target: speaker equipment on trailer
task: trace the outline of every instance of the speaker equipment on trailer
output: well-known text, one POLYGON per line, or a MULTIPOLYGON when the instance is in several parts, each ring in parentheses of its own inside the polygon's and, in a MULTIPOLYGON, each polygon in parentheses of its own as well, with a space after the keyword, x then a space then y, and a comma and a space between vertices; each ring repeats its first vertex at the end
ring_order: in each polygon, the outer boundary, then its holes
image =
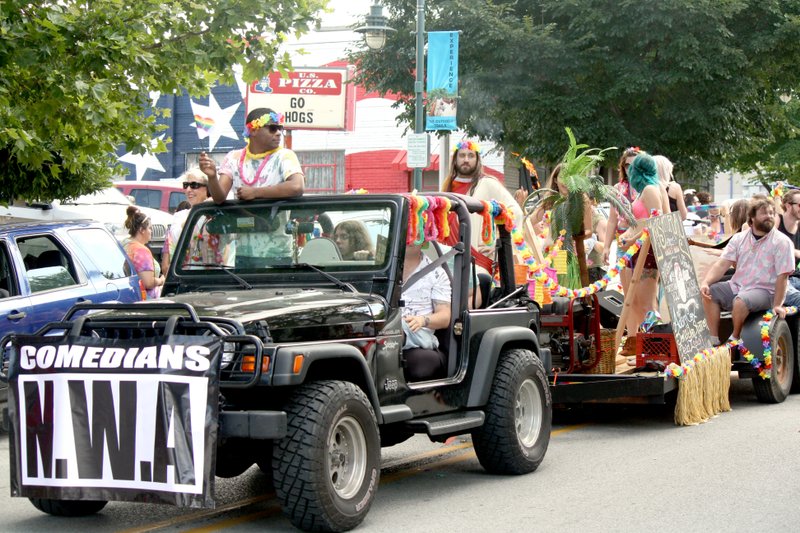
POLYGON ((611 290, 599 291, 597 295, 600 307, 600 320, 602 328, 616 328, 623 310, 624 297, 621 292, 611 290))

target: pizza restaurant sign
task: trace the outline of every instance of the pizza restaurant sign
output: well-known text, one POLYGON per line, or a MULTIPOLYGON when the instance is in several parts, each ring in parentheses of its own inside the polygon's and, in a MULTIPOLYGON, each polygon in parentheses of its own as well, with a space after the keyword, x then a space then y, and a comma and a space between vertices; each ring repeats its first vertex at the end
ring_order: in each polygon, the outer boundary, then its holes
POLYGON ((269 76, 253 82, 247 88, 247 111, 261 107, 267 107, 284 114, 287 128, 292 129, 345 129, 347 69, 297 69, 283 76, 278 72, 273 72, 269 76))

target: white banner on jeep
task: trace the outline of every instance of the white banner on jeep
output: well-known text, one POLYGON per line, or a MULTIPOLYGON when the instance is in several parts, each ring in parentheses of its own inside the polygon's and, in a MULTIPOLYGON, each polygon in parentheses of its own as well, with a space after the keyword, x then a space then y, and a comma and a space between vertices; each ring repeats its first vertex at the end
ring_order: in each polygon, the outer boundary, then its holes
POLYGON ((12 495, 65 499, 156 501, 194 507, 213 505, 213 463, 218 405, 218 373, 221 342, 204 337, 173 337, 159 340, 113 341, 102 339, 75 339, 54 343, 52 337, 19 337, 13 346, 9 375, 14 443, 12 447, 12 495))

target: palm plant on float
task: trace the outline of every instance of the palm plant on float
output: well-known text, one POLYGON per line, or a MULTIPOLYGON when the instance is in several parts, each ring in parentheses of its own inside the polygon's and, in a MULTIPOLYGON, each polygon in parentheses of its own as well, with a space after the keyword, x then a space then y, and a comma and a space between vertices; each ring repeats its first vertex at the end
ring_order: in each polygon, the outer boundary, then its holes
MULTIPOLYGON (((606 184, 603 178, 595 174, 595 169, 602 165, 608 152, 617 149, 613 146, 605 149, 590 148, 584 144, 578 144, 570 128, 565 128, 571 145, 561 159, 558 181, 566 187, 566 194, 547 188, 538 189, 529 195, 524 202, 524 209, 527 216, 538 210, 550 211, 550 225, 551 235, 556 236, 562 229, 573 238, 565 239, 564 247, 577 258, 580 280, 574 280, 584 287, 589 286, 589 281, 584 242, 586 231, 584 214, 590 202, 590 197, 595 198, 598 202, 607 201, 618 211, 619 215, 630 223, 635 225, 635 218, 632 213, 630 203, 615 187, 606 184)), ((607 231, 615 231, 612 227, 607 231)))

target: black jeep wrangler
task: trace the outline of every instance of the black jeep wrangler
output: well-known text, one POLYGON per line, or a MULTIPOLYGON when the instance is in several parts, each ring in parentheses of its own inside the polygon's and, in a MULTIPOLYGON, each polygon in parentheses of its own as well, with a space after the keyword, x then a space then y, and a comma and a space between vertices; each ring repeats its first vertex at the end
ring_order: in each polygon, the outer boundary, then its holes
MULTIPOLYGON (((79 305, 72 312, 93 311, 72 323, 70 335, 110 339, 161 337, 178 334, 222 337, 223 345, 219 375, 220 391, 215 473, 223 478, 239 475, 255 463, 272 478, 284 512, 297 528, 345 531, 359 524, 367 513, 379 484, 381 447, 396 444, 419 432, 441 442, 454 435, 471 434, 479 462, 492 473, 521 474, 534 471, 543 459, 550 439, 552 405, 546 369, 550 367, 550 352, 538 345, 539 313, 525 286, 515 286, 511 240, 504 226, 497 226, 499 283, 476 273, 470 250, 471 215, 483 213, 484 204, 460 195, 436 194, 428 198, 447 199, 450 225, 458 240, 451 248, 436 241, 435 221, 423 219, 410 195, 367 195, 309 196, 289 200, 197 205, 189 214, 159 300, 132 305, 79 305), (442 268, 452 284, 451 327, 436 331, 440 349, 403 352, 403 263, 407 239, 418 239, 421 231, 428 235, 426 253, 432 262, 423 273, 442 268), (332 239, 338 228, 360 228, 362 251, 345 250, 332 239)), ((55 515, 97 511, 103 503, 78 509, 68 496, 63 499, 32 499, 39 508, 55 515)))

